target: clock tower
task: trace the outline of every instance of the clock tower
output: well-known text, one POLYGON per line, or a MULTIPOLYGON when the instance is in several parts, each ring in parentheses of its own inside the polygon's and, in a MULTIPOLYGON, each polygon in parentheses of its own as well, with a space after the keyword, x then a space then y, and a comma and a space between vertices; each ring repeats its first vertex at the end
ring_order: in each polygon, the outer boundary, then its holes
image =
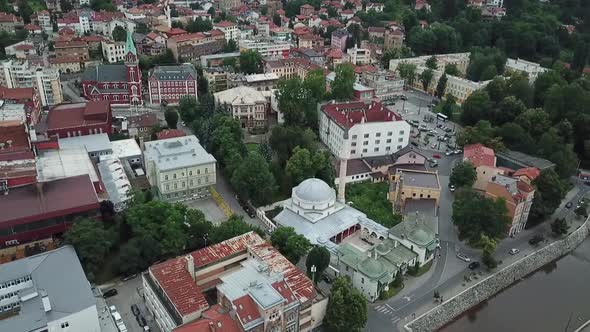
POLYGON ((125 49, 125 66, 127 73, 127 83, 129 95, 129 105, 134 106, 142 105, 141 78, 142 77, 141 72, 139 68, 139 64, 138 60, 137 51, 133 42, 132 35, 128 28, 125 49))

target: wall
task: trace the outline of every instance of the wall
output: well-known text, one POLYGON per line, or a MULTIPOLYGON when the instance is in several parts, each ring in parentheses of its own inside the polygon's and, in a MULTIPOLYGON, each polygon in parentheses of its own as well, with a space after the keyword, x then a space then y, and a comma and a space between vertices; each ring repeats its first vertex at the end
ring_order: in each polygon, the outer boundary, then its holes
POLYGON ((58 320, 51 321, 47 323, 48 330, 51 331, 85 332, 99 332, 101 331, 96 304, 89 307, 63 317, 58 320), (69 325, 65 329, 61 327, 61 323, 66 323, 69 325))
POLYGON ((544 265, 568 253, 576 248, 588 235, 588 218, 584 224, 565 238, 555 242, 537 251, 502 269, 495 274, 486 278, 435 308, 424 314, 406 325, 405 329, 412 332, 435 331, 451 321, 462 313, 499 292, 521 278, 540 268, 544 265))

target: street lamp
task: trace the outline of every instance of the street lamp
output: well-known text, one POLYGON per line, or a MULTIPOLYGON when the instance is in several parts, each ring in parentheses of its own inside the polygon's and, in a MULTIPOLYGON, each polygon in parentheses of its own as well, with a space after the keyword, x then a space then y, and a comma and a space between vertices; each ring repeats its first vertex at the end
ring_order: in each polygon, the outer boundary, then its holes
POLYGON ((315 274, 317 271, 317 269, 315 265, 312 265, 310 270, 312 273, 312 279, 315 285, 316 282, 315 279, 315 274))

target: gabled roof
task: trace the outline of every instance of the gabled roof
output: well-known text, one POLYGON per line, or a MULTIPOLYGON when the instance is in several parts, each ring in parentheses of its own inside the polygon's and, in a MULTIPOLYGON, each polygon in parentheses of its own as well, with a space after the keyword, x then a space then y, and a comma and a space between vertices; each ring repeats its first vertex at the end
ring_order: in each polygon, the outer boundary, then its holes
POLYGON ((514 172, 513 176, 517 177, 520 176, 524 176, 528 177, 531 181, 536 179, 540 174, 540 170, 535 167, 526 167, 528 168, 523 168, 519 169, 515 172, 514 172))
POLYGON ((163 81, 197 80, 197 74, 192 65, 186 64, 181 64, 183 65, 157 66, 153 69, 150 76, 158 80, 163 81))
POLYGON ((491 167, 495 167, 496 159, 495 154, 493 149, 484 146, 483 144, 478 143, 476 144, 468 145, 464 147, 464 159, 468 159, 474 167, 478 167, 483 165, 491 167))
POLYGON ((107 82, 127 82, 127 75, 126 66, 122 64, 98 64, 100 65, 87 67, 82 76, 82 81, 107 82))
POLYGON ((341 126, 345 128, 350 128, 357 124, 368 122, 381 122, 400 121, 401 117, 397 114, 385 108, 381 102, 373 102, 370 104, 366 104, 363 102, 349 102, 347 103, 330 103, 323 106, 322 111, 341 126))

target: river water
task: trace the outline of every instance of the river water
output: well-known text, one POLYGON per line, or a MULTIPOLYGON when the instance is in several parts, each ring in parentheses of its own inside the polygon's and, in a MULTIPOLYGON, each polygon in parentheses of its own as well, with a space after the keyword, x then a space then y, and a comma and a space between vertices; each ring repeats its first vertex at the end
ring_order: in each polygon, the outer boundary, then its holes
POLYGON ((584 322, 590 319, 590 239, 586 239, 575 251, 564 257, 545 266, 492 298, 460 316, 456 320, 440 330, 440 332, 565 332, 572 332, 584 322))

